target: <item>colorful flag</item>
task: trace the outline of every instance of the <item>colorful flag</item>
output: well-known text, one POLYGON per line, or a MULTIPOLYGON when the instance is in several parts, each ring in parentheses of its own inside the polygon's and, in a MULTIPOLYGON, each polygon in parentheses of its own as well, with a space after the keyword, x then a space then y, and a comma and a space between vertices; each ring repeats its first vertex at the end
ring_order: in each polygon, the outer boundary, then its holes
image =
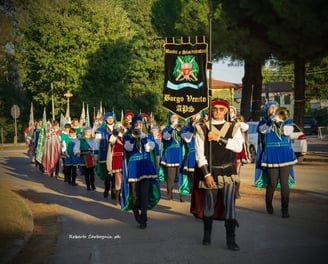
POLYGON ((86 120, 85 118, 86 127, 90 127, 91 126, 90 122, 89 109, 88 105, 87 103, 86 112, 86 120))
POLYGON ((30 113, 29 120, 29 124, 27 133, 26 138, 26 143, 29 145, 30 144, 32 140, 33 134, 35 128, 34 121, 34 117, 33 102, 31 102, 30 113))
POLYGON ((42 163, 42 161, 44 149, 46 137, 46 128, 47 124, 46 113, 46 109, 44 108, 42 123, 41 129, 38 140, 36 152, 36 159, 41 165, 42 163))
POLYGON ((60 126, 61 130, 64 130, 64 127, 66 123, 68 123, 64 115, 61 113, 60 120, 60 126))
POLYGON ((47 134, 46 136, 44 149, 43 153, 42 164, 45 170, 45 171, 48 176, 52 176, 61 156, 61 145, 59 136, 54 129, 50 129, 47 134))
POLYGON ((82 125, 85 123, 86 117, 85 109, 84 102, 83 103, 81 114, 79 122, 81 126, 82 125))
POLYGON ((99 114, 99 116, 97 113, 97 117, 99 121, 103 119, 104 114, 103 110, 104 111, 103 107, 102 106, 102 101, 100 101, 99 114))
POLYGON ((124 113, 122 108, 121 113, 121 120, 119 121, 123 122, 124 120, 124 113))

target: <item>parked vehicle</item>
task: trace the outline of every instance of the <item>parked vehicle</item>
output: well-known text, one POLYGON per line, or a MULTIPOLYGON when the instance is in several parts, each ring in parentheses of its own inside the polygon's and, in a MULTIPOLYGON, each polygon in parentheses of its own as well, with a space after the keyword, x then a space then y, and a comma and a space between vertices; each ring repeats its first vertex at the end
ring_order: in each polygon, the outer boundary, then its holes
POLYGON ((318 133, 318 123, 316 119, 311 115, 304 115, 304 134, 307 135, 317 135, 318 133))
MULTIPOLYGON (((294 130, 290 137, 292 147, 299 161, 302 161, 307 152, 307 140, 305 135, 299 126, 294 123, 293 124, 294 130)), ((253 164, 256 160, 256 156, 258 144, 258 134, 257 130, 258 122, 248 122, 249 127, 248 131, 249 151, 251 155, 251 160, 253 164)))

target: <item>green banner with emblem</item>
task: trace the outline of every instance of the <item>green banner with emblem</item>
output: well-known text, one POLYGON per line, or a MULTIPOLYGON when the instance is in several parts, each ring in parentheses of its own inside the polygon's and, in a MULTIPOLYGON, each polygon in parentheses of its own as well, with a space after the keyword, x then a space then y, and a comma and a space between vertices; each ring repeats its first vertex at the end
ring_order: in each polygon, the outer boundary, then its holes
POLYGON ((163 106, 170 111, 176 114, 182 118, 186 119, 200 112, 208 107, 208 89, 206 72, 208 60, 208 46, 203 37, 200 42, 197 40, 195 44, 189 42, 185 43, 173 43, 166 42, 164 46, 165 58, 165 73, 163 95, 163 106))

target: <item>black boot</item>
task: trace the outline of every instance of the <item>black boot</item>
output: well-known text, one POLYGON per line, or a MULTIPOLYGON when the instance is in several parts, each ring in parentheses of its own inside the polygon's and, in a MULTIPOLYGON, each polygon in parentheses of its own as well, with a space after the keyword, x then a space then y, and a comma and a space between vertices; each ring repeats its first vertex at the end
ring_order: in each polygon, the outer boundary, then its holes
POLYGON ((119 205, 120 203, 120 192, 122 191, 118 190, 115 190, 115 197, 116 205, 119 205))
POLYGON ((225 220, 226 235, 227 245, 228 249, 235 251, 236 251, 240 250, 239 246, 236 244, 235 239, 235 228, 236 226, 239 227, 237 220, 233 219, 229 219, 225 220))
POLYGON ((85 175, 85 181, 87 188, 87 190, 91 190, 90 186, 90 182, 89 175, 85 175))
POLYGON ((281 202, 282 214, 282 218, 289 218, 290 216, 288 211, 289 199, 287 198, 282 198, 281 202))
POLYGON ((112 187, 111 190, 111 199, 114 200, 116 199, 116 192, 115 188, 112 187))
POLYGON ((104 184, 105 184, 104 192, 104 196, 106 199, 109 195, 110 186, 110 182, 106 179, 105 178, 104 184))
POLYGON ((95 184, 95 176, 93 172, 90 174, 90 183, 92 190, 95 190, 96 189, 95 184))
POLYGON ((268 213, 269 214, 273 214, 274 211, 272 203, 272 197, 273 199, 272 195, 270 198, 270 196, 267 192, 266 195, 266 209, 268 213))
POLYGON ((204 230, 203 245, 210 245, 211 243, 211 236, 212 228, 213 218, 212 216, 210 217, 204 217, 203 220, 204 226, 204 230))
POLYGON ((147 226, 147 211, 142 211, 140 217, 140 229, 145 229, 147 226))
POLYGON ((111 199, 114 200, 116 199, 115 182, 115 178, 114 175, 110 175, 111 187, 111 199))
POLYGON ((141 224, 141 220, 139 210, 137 208, 133 208, 133 211, 132 209, 136 222, 139 224, 141 224))

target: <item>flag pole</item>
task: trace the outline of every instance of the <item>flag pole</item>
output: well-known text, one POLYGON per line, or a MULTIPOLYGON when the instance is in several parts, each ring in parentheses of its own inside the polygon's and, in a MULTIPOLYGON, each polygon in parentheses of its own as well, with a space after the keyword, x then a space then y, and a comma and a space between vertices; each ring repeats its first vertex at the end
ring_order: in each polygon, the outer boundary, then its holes
MULTIPOLYGON (((213 129, 212 128, 212 120, 211 122, 212 116, 212 108, 211 104, 212 98, 212 28, 213 8, 213 4, 212 0, 210 0, 208 1, 209 7, 209 15, 208 13, 209 21, 209 40, 208 51, 209 61, 208 65, 209 75, 209 101, 209 130, 213 129)), ((210 142, 209 147, 209 166, 210 172, 212 175, 212 145, 210 142)))

